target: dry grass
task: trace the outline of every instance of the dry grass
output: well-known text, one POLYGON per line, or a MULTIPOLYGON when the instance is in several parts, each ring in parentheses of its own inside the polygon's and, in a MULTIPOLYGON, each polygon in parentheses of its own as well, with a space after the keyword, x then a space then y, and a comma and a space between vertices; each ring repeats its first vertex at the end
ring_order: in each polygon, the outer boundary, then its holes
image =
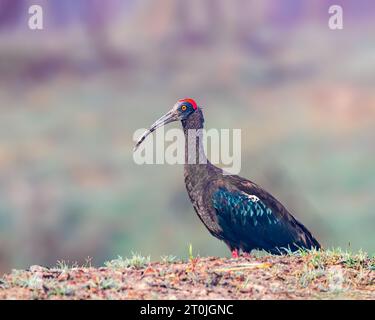
POLYGON ((95 268, 88 265, 80 267, 76 265, 70 266, 60 262, 58 266, 50 269, 32 265, 28 271, 16 270, 0 279, 0 299, 7 299, 375 299, 375 259, 362 252, 350 253, 337 249, 324 251, 303 251, 282 256, 262 255, 256 254, 233 259, 210 257, 194 257, 190 251, 188 261, 177 261, 175 257, 163 257, 161 262, 150 262, 149 258, 136 254, 129 258, 119 258, 106 263, 106 267, 95 268))

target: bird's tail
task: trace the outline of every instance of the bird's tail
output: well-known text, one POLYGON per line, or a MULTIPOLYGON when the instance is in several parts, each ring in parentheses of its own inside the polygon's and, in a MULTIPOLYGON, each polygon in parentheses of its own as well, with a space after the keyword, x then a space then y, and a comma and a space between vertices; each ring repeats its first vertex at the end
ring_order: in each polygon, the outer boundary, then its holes
POLYGON ((306 242, 302 246, 308 249, 320 249, 321 247, 320 243, 318 241, 311 233, 306 227, 297 221, 297 223, 304 233, 306 237, 306 242))

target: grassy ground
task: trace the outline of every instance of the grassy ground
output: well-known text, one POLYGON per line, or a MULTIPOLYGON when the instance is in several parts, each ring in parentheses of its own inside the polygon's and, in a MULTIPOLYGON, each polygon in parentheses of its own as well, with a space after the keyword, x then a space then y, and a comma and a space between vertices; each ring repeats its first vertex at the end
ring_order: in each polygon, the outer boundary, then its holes
POLYGON ((161 262, 150 262, 150 258, 135 254, 130 258, 119 258, 106 263, 105 267, 93 268, 89 263, 85 266, 69 265, 60 261, 57 266, 50 269, 35 265, 26 270, 14 270, 0 279, 0 299, 375 299, 375 258, 370 258, 365 252, 351 253, 336 250, 300 252, 281 256, 258 254, 236 258, 194 257, 191 249, 188 261, 179 261, 173 256, 161 257, 161 262))

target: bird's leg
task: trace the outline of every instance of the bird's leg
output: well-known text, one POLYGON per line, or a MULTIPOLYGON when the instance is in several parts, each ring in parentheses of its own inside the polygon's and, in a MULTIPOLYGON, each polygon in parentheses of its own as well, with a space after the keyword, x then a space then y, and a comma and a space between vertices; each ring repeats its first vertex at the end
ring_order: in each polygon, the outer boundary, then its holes
POLYGON ((232 257, 233 258, 239 258, 239 250, 236 248, 231 251, 232 257))

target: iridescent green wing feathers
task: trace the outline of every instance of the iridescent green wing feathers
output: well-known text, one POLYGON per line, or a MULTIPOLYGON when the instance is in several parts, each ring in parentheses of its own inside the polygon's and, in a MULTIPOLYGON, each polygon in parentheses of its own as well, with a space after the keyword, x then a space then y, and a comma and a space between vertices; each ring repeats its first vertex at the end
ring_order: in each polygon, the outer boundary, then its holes
POLYGON ((254 248, 262 248, 267 251, 274 253, 279 253, 285 248, 297 249, 298 246, 305 247, 306 243, 304 234, 301 235, 296 227, 298 223, 290 216, 292 220, 277 210, 277 207, 273 205, 265 199, 261 199, 256 195, 248 194, 242 191, 230 191, 225 188, 221 187, 213 195, 213 205, 216 211, 219 224, 229 241, 228 242, 233 244, 233 247, 240 247, 244 250, 248 251, 254 248))

